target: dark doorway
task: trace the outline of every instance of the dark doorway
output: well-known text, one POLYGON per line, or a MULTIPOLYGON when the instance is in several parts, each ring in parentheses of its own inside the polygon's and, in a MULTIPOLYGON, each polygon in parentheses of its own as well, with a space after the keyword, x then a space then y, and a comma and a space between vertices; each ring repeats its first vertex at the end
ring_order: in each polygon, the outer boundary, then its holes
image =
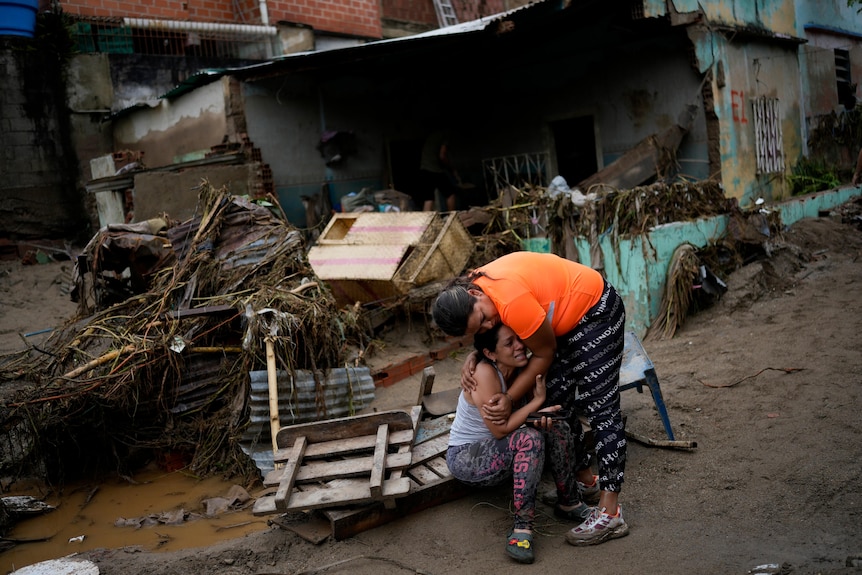
POLYGON ((389 185, 397 191, 405 193, 414 197, 417 192, 417 183, 423 142, 422 138, 415 140, 394 140, 388 142, 389 185))
POLYGON ((550 125, 555 141, 555 150, 559 175, 563 176, 569 186, 573 187, 588 177, 594 174, 598 169, 596 158, 596 147, 593 120, 593 116, 581 116, 551 123, 550 125))

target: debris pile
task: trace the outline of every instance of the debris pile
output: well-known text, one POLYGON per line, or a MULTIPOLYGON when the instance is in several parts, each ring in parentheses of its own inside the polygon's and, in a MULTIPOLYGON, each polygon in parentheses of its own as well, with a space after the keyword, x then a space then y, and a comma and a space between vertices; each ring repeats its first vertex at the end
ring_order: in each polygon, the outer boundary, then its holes
POLYGON ((8 474, 35 472, 57 479, 90 465, 127 472, 154 452, 181 456, 192 473, 256 477, 258 471, 237 444, 247 422, 249 372, 267 365, 265 339, 274 349, 279 369, 292 373, 296 370, 324 371, 343 366, 349 353, 368 344, 372 336, 361 315, 353 308, 338 309, 328 288, 317 280, 306 259, 302 233, 269 208, 202 183, 199 193, 200 216, 179 224, 166 219, 141 233, 112 228, 101 231, 78 260, 79 313, 53 333, 42 346, 0 358, 0 379, 4 391, 0 419, 6 439, 0 449, 0 464, 8 474), (57 467, 44 468, 46 461, 57 462, 57 467))

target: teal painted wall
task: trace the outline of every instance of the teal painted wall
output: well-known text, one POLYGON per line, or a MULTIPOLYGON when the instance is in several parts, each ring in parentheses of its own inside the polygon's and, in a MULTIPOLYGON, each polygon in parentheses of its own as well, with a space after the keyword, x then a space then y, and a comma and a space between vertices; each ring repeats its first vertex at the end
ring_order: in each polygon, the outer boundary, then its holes
MULTIPOLYGON (((667 4, 672 4, 675 11, 682 14, 702 11, 710 24, 719 24, 733 26, 754 26, 782 34, 794 34, 796 30, 795 14, 796 10, 794 0, 670 0, 667 4)), ((668 9, 665 0, 643 0, 644 14, 648 17, 662 17, 668 15, 668 9)), ((810 2, 819 8, 820 2, 818 0, 810 2)), ((812 6, 812 10, 818 10, 812 6)))
MULTIPOLYGON (((608 280, 618 291, 625 302, 627 315, 627 329, 643 337, 653 320, 658 317, 667 275, 673 252, 681 245, 687 243, 697 248, 701 248, 720 239, 724 235, 727 225, 727 215, 690 222, 678 222, 658 227, 645 236, 620 239, 616 248, 612 238, 606 234, 599 239, 603 258, 604 272, 608 280)), ((817 217, 822 210, 828 210, 862 194, 862 188, 849 187, 797 198, 777 204, 768 205, 768 209, 779 211, 783 225, 789 226, 803 218, 817 217)), ((591 264, 589 239, 580 236, 574 240, 581 263, 591 264)))
POLYGON ((805 36, 805 26, 816 25, 858 34, 862 34, 862 16, 857 11, 859 6, 849 7, 846 0, 796 0, 798 30, 796 35, 805 36))

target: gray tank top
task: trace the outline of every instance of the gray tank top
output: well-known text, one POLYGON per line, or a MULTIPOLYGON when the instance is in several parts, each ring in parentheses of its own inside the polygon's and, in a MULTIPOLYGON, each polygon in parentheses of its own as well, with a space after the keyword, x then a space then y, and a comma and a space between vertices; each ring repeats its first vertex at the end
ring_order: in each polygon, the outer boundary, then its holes
MULTIPOLYGON (((455 418, 451 426, 448 445, 453 446, 463 445, 494 437, 486 425, 478 407, 471 404, 467 401, 463 389, 459 396, 455 418)), ((496 365, 492 364, 495 369, 501 384, 501 393, 505 393, 508 389, 502 375, 496 365)))

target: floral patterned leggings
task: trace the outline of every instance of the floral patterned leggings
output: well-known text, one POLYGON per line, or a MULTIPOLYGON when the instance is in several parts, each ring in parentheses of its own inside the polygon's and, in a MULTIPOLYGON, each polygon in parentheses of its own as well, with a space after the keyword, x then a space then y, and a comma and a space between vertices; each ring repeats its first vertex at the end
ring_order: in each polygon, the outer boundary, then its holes
POLYGON ((464 483, 479 487, 498 485, 509 478, 513 478, 513 504, 515 517, 514 529, 533 529, 537 492, 545 460, 545 446, 548 445, 548 457, 558 494, 558 500, 561 505, 573 505, 579 501, 573 462, 574 452, 574 443, 569 425, 564 422, 556 422, 549 432, 543 432, 532 427, 523 426, 501 439, 490 438, 469 444, 448 447, 447 464, 453 476, 464 483))

